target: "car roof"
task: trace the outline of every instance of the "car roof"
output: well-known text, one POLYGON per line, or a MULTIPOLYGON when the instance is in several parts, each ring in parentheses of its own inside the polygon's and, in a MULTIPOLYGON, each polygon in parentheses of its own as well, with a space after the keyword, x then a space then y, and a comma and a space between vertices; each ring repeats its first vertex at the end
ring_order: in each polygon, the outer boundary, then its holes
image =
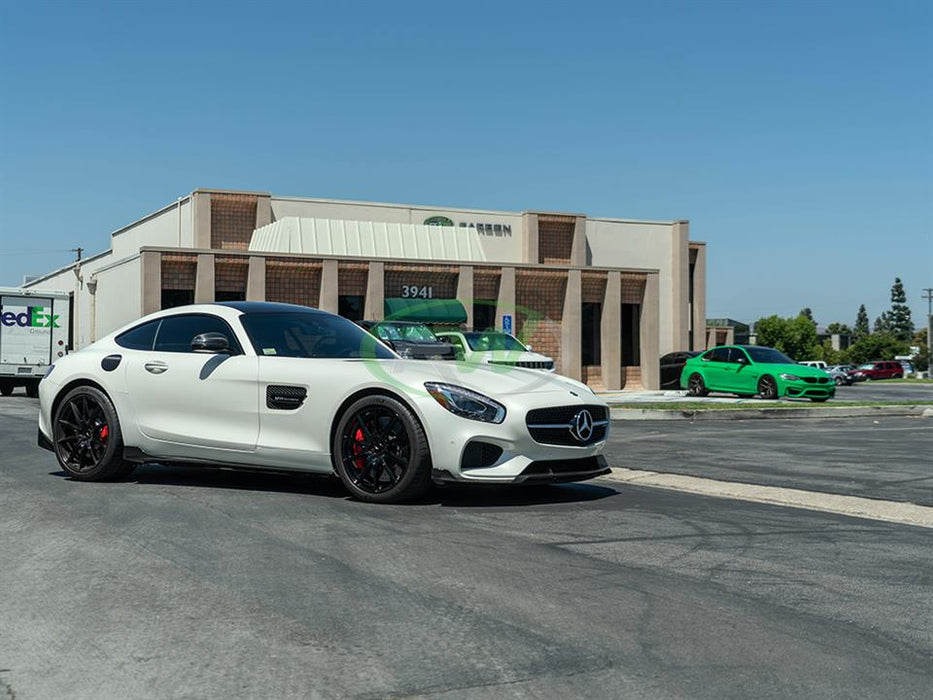
POLYGON ((320 310, 301 305, 277 302, 253 301, 230 301, 226 302, 215 302, 214 305, 232 308, 243 313, 263 313, 286 312, 305 312, 317 314, 327 313, 320 310))

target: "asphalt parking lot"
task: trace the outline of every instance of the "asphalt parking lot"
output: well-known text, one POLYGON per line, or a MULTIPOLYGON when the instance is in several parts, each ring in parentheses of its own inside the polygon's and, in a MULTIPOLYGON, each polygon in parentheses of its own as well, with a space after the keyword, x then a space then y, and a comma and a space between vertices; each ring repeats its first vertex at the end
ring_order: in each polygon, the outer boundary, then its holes
MULTIPOLYGON (((125 483, 85 484, 65 479, 50 454, 35 448, 35 401, 21 398, 0 401, 0 629, 0 698, 303 697, 561 698, 572 697, 927 697, 933 672, 933 625, 929 613, 933 547, 928 529, 606 482, 531 489, 448 489, 412 506, 384 507, 353 502, 328 479, 159 467, 142 467, 125 483)), ((666 441, 691 439, 691 435, 651 436, 649 424, 614 426, 611 456, 632 467, 652 469, 660 452, 671 469, 684 460, 666 441), (623 428, 647 431, 623 440, 623 428)), ((821 461, 827 438, 822 435, 792 456, 832 484, 846 479, 821 461)), ((730 451, 730 435, 709 434, 722 463, 737 459, 752 443, 767 441, 739 428, 740 446, 730 451)), ((924 472, 903 450, 885 457, 883 466, 922 477, 924 472)), ((888 434, 850 453, 853 469, 867 453, 883 455, 888 434)), ((834 427, 840 439, 865 433, 865 425, 852 421, 834 427)), ((663 429, 723 430, 727 425, 677 423, 663 429)), ((918 423, 923 445, 932 423, 918 423)))
POLYGON ((933 383, 908 383, 888 382, 882 380, 861 382, 848 386, 837 387, 836 395, 833 401, 864 401, 875 402, 894 401, 898 402, 907 401, 929 402, 933 401, 933 383))

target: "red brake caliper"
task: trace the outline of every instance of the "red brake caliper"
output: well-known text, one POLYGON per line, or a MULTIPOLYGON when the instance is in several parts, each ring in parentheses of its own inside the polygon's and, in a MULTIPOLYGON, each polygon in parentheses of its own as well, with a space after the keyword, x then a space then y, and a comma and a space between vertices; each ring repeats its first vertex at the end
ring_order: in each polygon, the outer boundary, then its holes
MULTIPOLYGON (((363 445, 365 438, 362 429, 358 427, 353 437, 354 438, 354 442, 352 446, 353 455, 360 455, 363 451, 362 443, 363 445)), ((364 458, 362 456, 358 456, 352 461, 359 472, 363 469, 365 462, 364 458)))
POLYGON ((101 427, 99 432, 99 436, 102 442, 106 442, 109 435, 109 428, 106 424, 101 427))

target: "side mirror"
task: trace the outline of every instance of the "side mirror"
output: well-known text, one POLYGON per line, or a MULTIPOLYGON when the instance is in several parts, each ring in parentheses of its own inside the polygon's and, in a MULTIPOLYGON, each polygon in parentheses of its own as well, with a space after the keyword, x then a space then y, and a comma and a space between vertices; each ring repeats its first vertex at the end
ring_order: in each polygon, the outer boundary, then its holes
POLYGON ((223 334, 216 332, 209 332, 196 335, 192 340, 190 349, 194 352, 218 354, 231 354, 228 338, 223 334))
POLYGON ((746 365, 748 364, 748 360, 744 357, 741 356, 736 359, 736 362, 740 365, 746 365))
POLYGON ((533 346, 529 344, 525 346, 526 347, 528 351, 533 351, 533 346))

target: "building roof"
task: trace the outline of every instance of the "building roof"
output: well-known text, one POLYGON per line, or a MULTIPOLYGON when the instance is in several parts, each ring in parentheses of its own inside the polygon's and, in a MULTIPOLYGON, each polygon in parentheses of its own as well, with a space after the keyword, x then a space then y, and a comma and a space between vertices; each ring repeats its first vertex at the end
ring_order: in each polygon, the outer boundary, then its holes
POLYGON ((397 258, 423 260, 447 260, 461 262, 487 262, 480 235, 475 228, 310 218, 298 217, 285 217, 254 231, 249 246, 251 252, 312 254, 369 258, 397 258))

